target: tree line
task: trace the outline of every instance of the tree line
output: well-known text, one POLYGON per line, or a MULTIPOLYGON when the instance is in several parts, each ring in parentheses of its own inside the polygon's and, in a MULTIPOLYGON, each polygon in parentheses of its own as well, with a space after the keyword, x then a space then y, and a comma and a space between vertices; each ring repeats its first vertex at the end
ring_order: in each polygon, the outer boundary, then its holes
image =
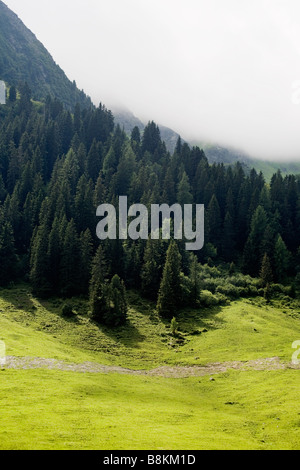
POLYGON ((103 323, 118 324, 127 317, 126 289, 137 289, 145 296, 155 301, 161 314, 169 318, 178 306, 196 303, 199 293, 198 267, 205 264, 212 266, 227 265, 253 277, 263 277, 265 285, 271 282, 286 283, 290 278, 297 279, 299 268, 300 210, 300 178, 295 175, 283 177, 280 171, 274 174, 269 185, 254 169, 247 171, 238 163, 232 166, 217 164, 210 165, 202 149, 190 146, 179 138, 174 153, 170 154, 161 138, 159 128, 153 121, 148 123, 142 135, 136 126, 129 137, 119 126, 115 126, 112 113, 104 106, 85 109, 76 104, 73 114, 56 99, 48 97, 44 103, 32 101, 30 88, 24 83, 18 90, 11 88, 7 105, 0 108, 0 286, 23 280, 30 283, 35 294, 44 297, 55 295, 70 297, 76 295, 89 295, 94 317, 103 323), (182 241, 151 240, 99 241, 96 236, 96 208, 103 203, 117 205, 119 195, 127 195, 129 204, 141 203, 148 207, 152 204, 205 204, 205 247, 194 255, 187 252, 182 241))

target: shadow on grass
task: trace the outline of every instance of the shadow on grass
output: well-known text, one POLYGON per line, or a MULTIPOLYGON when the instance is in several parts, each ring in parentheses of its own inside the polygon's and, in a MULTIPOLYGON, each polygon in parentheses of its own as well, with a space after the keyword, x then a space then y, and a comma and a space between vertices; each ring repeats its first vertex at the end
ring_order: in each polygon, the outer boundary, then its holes
POLYGON ((16 286, 8 287, 0 289, 0 297, 7 303, 11 304, 15 310, 22 310, 26 312, 34 314, 36 310, 36 306, 34 304, 32 300, 31 291, 28 285, 18 285, 16 286))
POLYGON ((208 331, 216 330, 223 327, 224 321, 217 316, 222 310, 222 306, 214 306, 207 308, 191 309, 184 309, 179 312, 176 317, 179 324, 179 331, 186 334, 191 335, 195 335, 200 334, 206 330, 210 330, 208 331))
POLYGON ((108 327, 95 322, 94 323, 104 334, 117 343, 120 343, 127 348, 138 348, 139 343, 143 342, 146 338, 143 334, 141 334, 137 328, 128 320, 123 326, 113 327, 108 327))
POLYGON ((44 308, 49 312, 60 317, 67 322, 76 324, 81 322, 81 317, 87 317, 87 299, 83 297, 69 298, 67 299, 54 296, 47 299, 38 299, 40 305, 44 308), (64 313, 64 306, 68 307, 64 313))
MULTIPOLYGON (((206 328, 213 330, 220 328, 224 322, 216 315, 222 311, 223 306, 219 306, 192 308, 184 308, 174 313, 174 316, 179 323, 179 332, 190 334, 195 334, 206 328)), ((143 297, 137 291, 131 291, 129 295, 131 306, 132 307, 144 315, 148 316, 151 323, 156 324, 161 323, 168 329, 170 326, 172 318, 167 319, 160 317, 156 310, 156 303, 153 301, 143 297)))

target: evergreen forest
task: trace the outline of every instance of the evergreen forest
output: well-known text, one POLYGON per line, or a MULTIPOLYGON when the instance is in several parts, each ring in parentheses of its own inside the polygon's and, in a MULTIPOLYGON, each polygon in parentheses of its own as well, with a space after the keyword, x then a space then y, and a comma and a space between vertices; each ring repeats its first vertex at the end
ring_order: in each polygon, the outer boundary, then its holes
POLYGON ((178 139, 174 153, 168 152, 155 122, 149 122, 142 134, 136 126, 129 135, 119 125, 115 125, 113 115, 104 105, 83 107, 78 102, 72 111, 56 98, 48 97, 42 101, 34 101, 28 82, 21 82, 18 87, 12 85, 8 91, 7 104, 0 108, 0 286, 6 286, 21 282, 30 283, 33 293, 41 298, 82 296, 89 298, 92 317, 99 323, 115 326, 125 322, 127 309, 126 290, 138 290, 142 296, 156 302, 157 310, 162 317, 172 319, 180 308, 222 304, 240 297, 262 296, 268 299, 278 292, 293 297, 297 296, 300 274, 300 177, 293 175, 283 177, 278 170, 267 184, 262 174, 253 169, 248 172, 240 165, 209 164, 204 151, 197 147, 192 147, 178 139), (205 204, 205 243, 202 251, 186 252, 184 241, 162 240, 99 240, 96 235, 96 208, 103 203, 118 205, 118 197, 127 195, 129 204, 141 203, 148 207, 152 204, 205 204))

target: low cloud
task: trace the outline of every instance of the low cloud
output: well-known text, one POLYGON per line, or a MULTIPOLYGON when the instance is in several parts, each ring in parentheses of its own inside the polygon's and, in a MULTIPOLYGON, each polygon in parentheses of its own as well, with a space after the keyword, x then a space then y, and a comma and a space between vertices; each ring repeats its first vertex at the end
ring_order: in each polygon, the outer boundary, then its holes
POLYGON ((300 159, 300 5, 298 0, 210 0, 115 0, 106 1, 92 0, 6 0, 7 5, 15 11, 44 44, 69 77, 88 93, 95 103, 103 102, 108 106, 119 104, 126 106, 142 119, 152 119, 175 130, 187 139, 215 142, 239 148, 256 157, 278 159, 300 159))

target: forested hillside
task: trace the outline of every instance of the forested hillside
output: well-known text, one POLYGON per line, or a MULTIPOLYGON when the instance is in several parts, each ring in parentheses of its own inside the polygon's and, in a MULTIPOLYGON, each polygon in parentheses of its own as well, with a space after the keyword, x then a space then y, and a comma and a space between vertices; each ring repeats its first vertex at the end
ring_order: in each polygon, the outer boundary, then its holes
MULTIPOLYGON (((204 152, 198 147, 191 148, 179 138, 174 153, 170 155, 161 139, 158 126, 150 121, 142 135, 136 126, 129 137, 114 123, 113 114, 101 105, 95 109, 76 106, 73 114, 58 101, 48 97, 45 104, 32 104, 30 89, 25 85, 18 90, 19 99, 11 92, 7 105, 1 107, 0 136, 0 282, 2 286, 22 280, 30 281, 35 294, 45 297, 56 294, 66 297, 90 294, 92 310, 97 321, 114 324, 122 323, 126 318, 126 288, 137 288, 143 295, 158 302, 158 309, 163 316, 171 317, 179 306, 196 305, 200 302, 224 302, 227 298, 252 295, 270 295, 270 285, 275 282, 279 290, 297 275, 300 228, 300 182, 298 177, 290 176, 283 178, 280 171, 273 175, 270 185, 266 185, 262 175, 253 170, 246 176, 239 162, 233 167, 226 167, 222 164, 209 165, 204 152), (102 203, 118 204, 119 195, 128 195, 128 204, 191 203, 205 204, 205 248, 192 254, 186 251, 184 242, 154 241, 99 241, 96 236, 96 207, 102 203)), ((289 294, 297 287, 294 282, 289 294)))
POLYGON ((50 54, 35 36, 9 8, 0 0, 0 79, 5 81, 9 85, 19 86, 22 83, 27 82, 32 90, 33 98, 37 100, 45 100, 48 95, 58 98, 68 109, 73 109, 77 102, 86 107, 92 105, 90 98, 86 96, 83 91, 78 90, 76 83, 69 80, 63 71, 54 61, 50 54))

